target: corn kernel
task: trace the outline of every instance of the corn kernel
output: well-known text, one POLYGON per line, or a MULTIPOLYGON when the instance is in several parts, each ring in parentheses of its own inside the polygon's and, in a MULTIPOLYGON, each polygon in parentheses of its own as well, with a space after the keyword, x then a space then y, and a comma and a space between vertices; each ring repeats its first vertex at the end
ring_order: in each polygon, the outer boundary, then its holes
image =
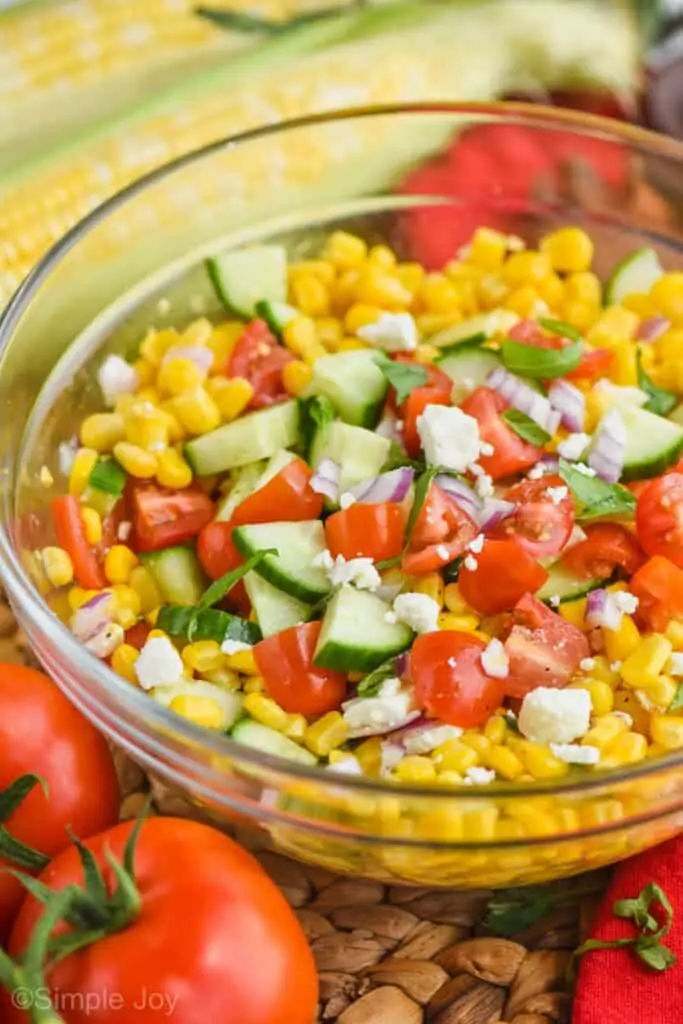
POLYGON ((330 310, 330 295, 328 287, 318 277, 308 272, 298 272, 293 274, 290 283, 290 291, 292 302, 304 316, 317 317, 328 315, 330 310))
POLYGON ((506 807, 506 814, 516 822, 520 823, 523 827, 526 836, 543 836, 554 835, 557 831, 557 824, 552 813, 533 806, 516 806, 506 807))
POLYGON ((460 774, 454 771, 440 771, 437 776, 436 781, 438 784, 450 787, 462 784, 463 778, 460 774))
POLYGON ((125 425, 125 440, 147 450, 154 451, 164 447, 168 444, 170 435, 171 417, 165 412, 146 401, 136 401, 126 412, 124 417, 125 425))
MULTIPOLYGON (((338 344, 337 351, 341 352, 348 351, 356 351, 369 347, 358 338, 348 337, 344 337, 338 344)), ((309 359, 308 353, 306 358, 309 359)))
POLYGON ((559 311, 563 319, 578 330, 582 332, 587 332, 593 327, 601 308, 587 303, 574 302, 565 300, 562 304, 559 311))
POLYGON ((348 738, 348 726, 339 712, 333 711, 324 715, 306 729, 304 740, 305 746, 313 753, 321 757, 327 756, 331 751, 345 743, 348 738))
POLYGON ((402 781, 419 783, 433 781, 436 777, 436 770, 434 764, 429 757, 414 755, 404 757, 398 764, 394 770, 395 777, 402 781))
POLYGON ((394 272, 396 277, 403 286, 408 291, 414 296, 418 293, 424 279, 426 273, 424 267, 420 264, 416 262, 408 262, 397 265, 394 272))
POLYGON ((486 271, 495 271, 501 268, 506 257, 508 244, 507 236, 495 230, 485 227, 480 227, 475 232, 470 244, 467 262, 486 271))
POLYGON ((244 649, 231 654, 225 655, 225 663, 227 667, 243 674, 252 675, 258 675, 259 671, 254 658, 253 650, 249 649, 244 649))
POLYGON ((451 630, 460 632, 471 633, 478 630, 479 620, 475 615, 455 615, 449 612, 443 612, 439 614, 437 621, 438 628, 442 630, 451 630))
POLYGON ((297 741, 303 741, 308 724, 306 718, 300 714, 289 714, 287 724, 284 731, 287 736, 297 741))
POLYGON ((667 639, 669 639, 676 651, 683 651, 683 621, 674 619, 672 619, 667 627, 666 634, 667 639))
POLYGON ((87 506, 83 506, 80 510, 81 519, 84 527, 85 538, 88 544, 92 546, 96 546, 101 543, 103 534, 101 517, 97 511, 87 506))
POLYGON ((617 737, 604 748, 599 764, 600 769, 616 768, 636 763, 646 757, 648 745, 647 739, 639 733, 633 732, 626 732, 617 737))
POLYGON ((80 442, 86 447, 101 453, 111 452, 116 444, 124 439, 125 433, 124 417, 117 413, 97 413, 89 416, 82 422, 80 430, 80 442))
POLYGON ((293 278, 299 275, 312 276, 328 287, 335 281, 337 274, 336 268, 331 261, 323 259, 310 259, 295 262, 290 265, 290 273, 293 278))
POLYGON ((245 696, 244 703, 244 710, 254 719, 264 725, 279 732, 284 732, 289 722, 289 715, 271 698, 260 693, 250 693, 245 696))
POLYGON ((650 297, 657 311, 673 322, 675 326, 683 325, 683 272, 671 272, 660 277, 651 288, 650 297))
POLYGON ((45 574, 53 587, 61 587, 72 583, 74 578, 74 567, 68 552, 59 547, 49 546, 42 550, 41 557, 45 574))
POLYGON ((310 383, 312 375, 311 368, 304 362, 300 360, 294 360, 284 365, 282 372, 282 379, 285 390, 289 395, 296 396, 302 393, 310 383))
POLYGON ((620 682, 620 678, 619 673, 611 668, 611 664, 616 660, 621 662, 621 658, 616 659, 599 655, 593 657, 593 666, 590 672, 591 677, 608 683, 612 689, 618 686, 620 682))
POLYGON ((414 354, 415 361, 419 363, 425 364, 434 362, 440 353, 439 349, 430 344, 424 343, 418 345, 414 354))
POLYGON ((442 273, 431 273, 426 276, 421 285, 418 296, 421 305, 427 312, 438 314, 461 311, 460 290, 442 273))
POLYGON ((619 386, 638 387, 637 351, 636 346, 630 341, 621 341, 613 346, 613 359, 610 371, 610 378, 619 386))
POLYGON ((254 390, 250 382, 245 379, 236 377, 229 379, 214 377, 207 386, 207 392, 217 407, 223 420, 227 422, 231 422, 242 414, 253 398, 254 390))
POLYGON ((76 454, 71 469, 69 476, 69 494, 79 496, 82 494, 88 484, 92 472, 98 459, 98 452, 92 448, 87 448, 81 447, 76 454))
MULTIPOLYGON (((458 841, 465 838, 462 814, 457 811, 445 809, 428 812, 421 816, 418 823, 418 835, 425 839, 458 841)), ((434 781, 431 776, 427 775, 424 781, 434 781)), ((444 779, 443 775, 437 780, 443 783, 444 779)), ((414 778, 410 778, 406 781, 418 781, 414 778)), ((457 783, 461 782, 460 778, 456 775, 457 783)))
POLYGON ((600 279, 595 273, 589 271, 569 274, 564 282, 565 301, 580 303, 598 309, 602 304, 602 285, 600 279))
POLYGON ((365 260, 367 253, 367 246, 364 240, 359 237, 343 231, 334 231, 327 240, 323 252, 323 257, 341 269, 350 269, 358 266, 365 260))
POLYGON ((128 582, 130 586, 137 594, 140 600, 141 610, 141 614, 146 615, 161 604, 162 598, 155 581, 149 570, 142 566, 138 565, 132 569, 128 582))
POLYGON ((111 665, 114 672, 131 682, 135 683, 137 679, 134 668, 135 663, 139 655, 139 651, 130 644, 124 643, 116 648, 111 657, 111 665))
POLYGON ((659 360, 665 363, 680 360, 683 356, 683 330, 679 329, 674 329, 664 332, 654 343, 653 348, 659 360))
POLYGON ((360 279, 360 271, 357 269, 350 269, 342 272, 335 283, 330 290, 330 294, 332 310, 336 315, 341 315, 357 300, 358 294, 358 287, 360 279))
POLYGON ((625 308, 637 314, 642 319, 647 319, 656 313, 650 294, 637 292, 638 293, 630 293, 621 300, 621 305, 625 308))
POLYGON ((440 773, 446 771, 454 771, 461 775, 465 774, 467 770, 480 764, 480 756, 476 750, 457 739, 453 739, 439 745, 432 754, 432 758, 440 773))
POLYGON ((140 347, 140 356, 155 367, 159 366, 166 351, 171 347, 180 344, 180 338, 178 332, 172 328, 160 331, 151 330, 144 339, 140 347))
POLYGON ((593 746, 603 750, 618 736, 629 729, 628 724, 619 716, 612 713, 597 717, 593 725, 580 741, 581 745, 593 746))
POLYGON ((538 291, 532 285, 526 285, 513 289, 506 297, 503 304, 505 308, 523 318, 532 316, 536 311, 540 297, 538 291))
POLYGON ((285 324, 282 334, 285 346, 296 356, 303 356, 311 347, 317 343, 317 336, 314 322, 311 318, 303 316, 296 316, 285 324))
POLYGON ((601 631, 607 657, 610 662, 623 662, 636 650, 641 640, 639 631, 632 618, 623 614, 619 628, 615 630, 604 628, 601 631))
POLYGON ((662 674, 647 685, 636 688, 636 696, 643 695, 649 703, 655 705, 657 708, 665 710, 670 706, 673 701, 677 691, 677 684, 672 677, 662 674))
POLYGON ((157 468, 156 477, 158 482, 163 486, 174 489, 181 489, 189 486, 193 479, 193 474, 190 467, 182 456, 176 449, 170 448, 158 453, 157 460, 157 468))
POLYGON ((155 476, 157 468, 157 459, 155 455, 134 444, 124 441, 115 444, 114 451, 115 458, 130 475, 140 479, 150 479, 155 476))
POLYGON ((449 611, 457 615, 461 615, 470 611, 469 607, 462 596, 457 583, 451 583, 445 586, 444 595, 445 605, 449 611))
POLYGON ((209 372, 213 374, 220 374, 224 373, 230 357, 239 338, 244 332, 244 324, 239 321, 227 321, 214 327, 206 345, 213 356, 213 362, 209 372))
POLYGON ((407 308, 412 300, 412 295, 401 283, 396 277, 391 274, 374 267, 367 267, 361 271, 358 283, 357 297, 359 302, 370 305, 375 305, 387 310, 399 310, 407 308))
POLYGON ((183 356, 173 356, 162 363, 157 376, 157 387, 162 394, 176 396, 186 391, 194 390, 204 384, 205 372, 192 360, 183 356))
POLYGON ((587 339, 594 346, 612 348, 618 341, 632 340, 639 325, 639 318, 634 313, 620 306, 612 306, 602 312, 589 331, 587 339))
POLYGON ((477 297, 483 309, 492 309, 501 306, 509 293, 509 287, 502 281, 498 275, 492 274, 487 274, 477 283, 477 297))
POLYGON ((340 321, 333 317, 324 317, 316 320, 314 325, 317 339, 327 348, 331 351, 336 351, 336 347, 342 336, 342 325, 340 321))
POLYGON ((125 584, 129 583, 132 570, 138 565, 138 557, 128 546, 120 544, 111 546, 105 557, 104 566, 105 575, 109 583, 116 583, 125 584))
POLYGON ((623 818, 623 807, 620 801, 613 799, 606 799, 598 801, 587 801, 581 806, 579 811, 582 825, 586 828, 589 828, 613 823, 619 821, 623 818))
MULTIPOLYGON (((138 386, 142 388, 151 385, 156 376, 156 366, 151 363, 144 358, 140 358, 132 363, 136 372, 138 380, 138 386)), ((120 396, 123 397, 132 397, 130 396, 120 396)))
POLYGON ((213 330, 213 326, 207 318, 202 317, 189 324, 183 332, 179 340, 181 345, 185 347, 204 347, 210 339, 213 330))
POLYGON ((437 333, 449 328, 463 320, 463 313, 455 310, 445 314, 423 313, 417 313, 414 319, 420 336, 425 337, 430 337, 437 333))
POLYGON ((523 824, 521 822, 503 819, 497 823, 496 833, 496 837, 504 841, 508 841, 518 839, 523 839, 526 834, 523 824))
POLYGON ((114 612, 114 620, 125 629, 131 628, 138 621, 141 610, 141 604, 139 596, 131 587, 121 583, 111 586, 112 599, 112 605, 114 612))
POLYGON ((69 590, 68 597, 69 606, 72 612, 76 611, 99 593, 99 591, 91 590, 86 590, 78 586, 74 586, 69 590))
POLYGON ((444 601, 444 586, 443 581, 439 573, 434 572, 425 575, 417 579, 411 588, 415 592, 428 596, 441 607, 444 601))
POLYGON ((548 748, 536 743, 525 742, 521 754, 524 765, 535 779, 540 780, 559 778, 566 774, 569 769, 569 765, 555 756, 548 748))
POLYGON ((466 731, 461 738, 461 742, 476 751, 480 758, 485 764, 485 758, 491 748, 491 743, 483 734, 472 731, 466 731))
POLYGON ((551 309, 559 309, 563 301, 565 292, 563 282, 559 276, 553 273, 539 283, 537 288, 540 299, 546 303, 551 309))
MULTIPOLYGON (((320 343, 316 342, 316 344, 310 347, 304 354, 303 359, 308 366, 312 366, 316 360, 327 355, 327 350, 320 343)), ((359 341, 353 346, 356 348, 361 347, 365 347, 364 343, 359 341)), ((344 350, 341 342, 339 348, 340 351, 344 350)))
POLYGON ((233 692, 241 690, 242 686, 240 678, 237 673, 225 667, 221 664, 219 668, 212 669, 200 672, 200 676, 207 681, 215 684, 225 690, 233 692))
POLYGON ((371 247, 368 253, 367 259, 370 264, 384 270, 391 270, 396 266, 397 260, 395 254, 388 246, 379 244, 371 247))
POLYGON ((372 777, 378 777, 381 771, 382 759, 382 740, 378 737, 373 737, 360 744, 355 750, 355 755, 359 761, 365 775, 372 777))
POLYGON ((181 424, 190 434, 199 435, 210 432, 218 427, 221 422, 221 414, 216 404, 204 388, 199 388, 194 391, 180 395, 173 399, 174 412, 181 424))
POLYGON ((594 244, 590 236, 583 229, 576 227, 568 227, 557 230, 543 239, 540 248, 549 258, 554 270, 564 273, 576 273, 589 270, 593 260, 594 252, 594 244))
POLYGON ((222 666, 224 658, 220 646, 216 641, 208 640, 203 640, 188 644, 183 648, 181 656, 184 664, 192 670, 201 673, 218 669, 222 666))
POLYGON ((225 728, 227 724, 225 711, 217 701, 209 697, 194 695, 181 695, 174 698, 170 704, 170 709, 176 713, 197 725, 209 729, 220 730, 225 728))
POLYGON ((343 323, 344 329, 348 334, 353 335, 361 328, 370 324, 376 323, 382 315, 383 311, 380 307, 361 303, 355 303, 347 311, 343 319, 343 323))
POLYGON ((633 726, 635 730, 645 735, 649 734, 650 724, 650 715, 638 699, 637 693, 632 690, 617 688, 614 693, 614 711, 618 711, 629 715, 633 721, 633 726))
POLYGON ((547 254, 532 250, 527 250, 520 252, 512 253, 507 259, 502 268, 502 277, 505 282, 514 287, 538 284, 550 274, 553 268, 547 254))
POLYGON ((586 690, 590 693, 593 714, 598 716, 610 713, 613 710, 614 700, 613 690, 607 682, 596 679, 588 678, 569 684, 569 688, 586 690))
POLYGON ((159 638, 163 638, 170 639, 167 634, 162 630, 157 628, 153 628, 148 635, 149 639, 159 638))
POLYGON ((490 840, 495 837, 496 828, 500 812, 497 807, 492 806, 466 812, 463 819, 463 830, 469 841, 481 841, 490 840))
POLYGON ((655 681, 658 675, 663 671, 672 651, 672 644, 662 634, 653 634, 642 639, 636 648, 623 662, 621 666, 621 675, 626 685, 633 687, 646 687, 655 681))
POLYGON ((244 694, 259 693, 265 693, 265 684, 263 678, 256 675, 249 678, 244 682, 243 688, 244 694))
POLYGON ((653 741, 667 750, 680 749, 683 745, 683 716, 668 716, 654 714, 651 719, 651 734, 653 741))
POLYGON ((504 743, 507 731, 507 726, 505 718, 501 714, 497 714, 488 719, 483 731, 484 735, 493 745, 499 745, 504 743))

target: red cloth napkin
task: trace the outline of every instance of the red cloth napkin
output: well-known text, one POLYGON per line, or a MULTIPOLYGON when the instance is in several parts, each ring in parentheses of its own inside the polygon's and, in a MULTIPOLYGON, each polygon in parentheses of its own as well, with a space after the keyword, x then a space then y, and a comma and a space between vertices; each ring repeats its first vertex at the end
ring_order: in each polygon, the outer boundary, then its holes
POLYGON ((633 922, 616 918, 613 913, 614 901, 622 898, 636 897, 648 882, 657 882, 669 898, 674 911, 673 926, 663 941, 677 957, 677 963, 661 974, 648 969, 633 952, 627 949, 593 951, 586 954, 580 967, 574 1007, 573 1024, 683 1024, 683 834, 623 863, 617 868, 611 884, 600 906, 591 938, 610 940, 637 934, 633 922))

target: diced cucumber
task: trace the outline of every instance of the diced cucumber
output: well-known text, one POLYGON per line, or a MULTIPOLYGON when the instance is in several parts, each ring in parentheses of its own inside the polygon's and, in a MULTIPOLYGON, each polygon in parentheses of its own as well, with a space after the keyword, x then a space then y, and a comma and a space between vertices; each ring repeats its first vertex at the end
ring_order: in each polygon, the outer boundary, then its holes
POLYGON ((233 727, 241 714, 243 701, 241 694, 200 679, 192 679, 166 686, 159 686, 150 691, 152 698, 165 707, 169 707, 175 698, 187 696, 209 698, 219 705, 223 714, 222 729, 227 730, 233 727))
POLYGON ((367 672, 377 667, 388 658, 407 649, 411 644, 413 633, 409 627, 401 623, 387 621, 386 616, 391 610, 387 603, 370 592, 343 586, 331 600, 325 614, 319 639, 314 656, 314 665, 342 671, 367 672))
POLYGON ((233 541, 239 552, 247 559, 261 549, 277 548, 278 555, 268 555, 258 565, 255 571, 275 587, 303 602, 315 603, 328 593, 331 587, 324 569, 315 567, 312 563, 326 548, 324 528, 319 520, 300 522, 278 522, 237 527, 233 533, 233 541))
POLYGON ((452 345, 482 334, 487 338, 500 334, 505 334, 519 322, 519 316, 510 310, 497 309, 473 317, 448 327, 429 338, 429 343, 440 348, 452 345))
POLYGON ((363 427, 374 427, 378 422, 388 390, 388 381, 374 360, 377 353, 367 350, 357 350, 325 356, 315 361, 309 390, 311 394, 319 394, 328 397, 343 420, 350 424, 363 427))
POLYGON ((220 501, 218 507, 215 519, 219 521, 229 521, 238 505, 255 490, 257 484, 263 473, 267 464, 264 460, 244 466, 235 472, 232 485, 229 490, 220 501))
POLYGON ((537 598, 554 606, 558 602, 550 599, 560 598, 559 603, 570 602, 584 597, 593 590, 603 587, 609 583, 609 579, 581 579, 557 563, 548 569, 549 574, 548 579, 542 588, 536 594, 537 598))
POLYGON ((655 249, 648 247, 637 250, 620 262, 613 272, 605 287, 605 305, 612 305, 620 303, 627 295, 637 293, 647 293, 664 272, 655 249))
POLYGON ((195 473, 200 476, 209 475, 240 467, 259 460, 270 458, 283 449, 293 447, 298 441, 299 416, 297 403, 292 400, 253 412, 211 432, 196 438, 185 445, 185 455, 195 473))
POLYGON ((627 432, 626 448, 622 480, 627 482, 631 480, 653 477, 663 472, 678 459, 683 451, 683 426, 671 421, 644 409, 635 407, 622 407, 619 412, 627 432))
POLYGON ((311 445, 310 456, 311 465, 316 468, 324 458, 329 458, 341 467, 340 482, 341 491, 347 490, 353 485, 377 475, 388 458, 391 446, 390 440, 363 428, 334 421, 316 433, 311 445))
POLYGON ((299 315, 298 311, 293 307, 283 302, 274 302, 266 300, 261 300, 255 304, 255 312, 257 316, 263 319, 274 333, 280 336, 286 324, 299 315))
POLYGON ((454 383, 452 395, 453 404, 459 404, 474 390, 484 384, 489 373, 501 365, 501 361, 495 352, 482 348, 477 344, 464 342, 436 360, 436 365, 452 379, 454 383))
POLYGON ((281 246, 265 245, 228 252, 206 260, 207 270, 218 296, 227 308, 244 319, 249 319, 255 315, 256 302, 265 300, 271 303, 285 303, 287 296, 287 258, 285 249, 281 246))
POLYGON ((140 556, 143 564, 151 573, 165 603, 177 605, 193 605, 198 603, 208 586, 208 582, 201 569, 195 553, 191 548, 184 546, 175 546, 153 552, 145 553, 140 556))
POLYGON ((261 751, 267 754, 310 766, 317 764, 317 758, 310 752, 282 734, 253 720, 245 718, 239 721, 232 729, 231 736, 234 741, 241 744, 261 751))
POLYGON ((677 424, 683 426, 683 403, 680 403, 673 411, 669 416, 668 419, 677 424))
POLYGON ((244 584, 263 636, 269 636, 308 620, 312 605, 304 603, 276 588, 252 570, 244 578, 244 584))

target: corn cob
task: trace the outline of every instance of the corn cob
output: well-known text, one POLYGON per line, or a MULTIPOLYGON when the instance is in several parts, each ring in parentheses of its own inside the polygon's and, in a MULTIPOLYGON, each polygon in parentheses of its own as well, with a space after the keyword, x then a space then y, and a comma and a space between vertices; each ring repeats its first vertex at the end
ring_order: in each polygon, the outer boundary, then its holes
MULTIPOLYGON (((272 41, 157 93, 147 103, 129 108, 117 117, 67 142, 50 155, 0 177, 0 306, 46 249, 82 216, 103 199, 150 169, 191 149, 257 125, 320 110, 382 102, 455 99, 486 100, 528 82, 531 73, 549 87, 580 78, 626 90, 635 83, 639 44, 632 20, 623 7, 584 0, 567 5, 561 0, 473 0, 469 3, 412 0, 337 18, 298 32, 297 40, 272 41), (610 61, 605 60, 603 42, 610 38, 610 61), (490 33, 491 19, 495 19, 496 33, 490 33)), ((365 162, 388 141, 376 126, 352 121, 327 136, 297 136, 296 152, 285 136, 278 155, 269 144, 267 165, 254 167, 254 153, 232 155, 230 163, 237 221, 240 209, 254 218, 261 197, 317 183, 348 158, 348 146, 355 146, 365 162)), ((148 210, 150 231, 166 216, 194 210, 207 196, 170 197, 168 210, 148 210)), ((210 191, 217 184, 207 179, 203 186, 210 191)))

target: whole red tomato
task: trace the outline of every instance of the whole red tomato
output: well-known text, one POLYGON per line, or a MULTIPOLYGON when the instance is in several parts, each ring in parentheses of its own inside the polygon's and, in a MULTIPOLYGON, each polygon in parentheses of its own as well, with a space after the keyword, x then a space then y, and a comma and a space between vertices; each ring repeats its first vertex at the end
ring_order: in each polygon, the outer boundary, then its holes
MULTIPOLYGON (((70 703, 53 682, 43 673, 15 664, 1 664, 0 669, 0 792, 7 790, 21 775, 35 774, 45 782, 47 794, 38 785, 3 824, 13 838, 51 858, 70 843, 69 830, 78 837, 87 838, 118 821, 119 789, 114 765, 106 741, 70 703)), ((18 881, 2 869, 8 863, 0 858, 0 944, 4 939, 24 896, 24 889, 18 881)))
MULTIPOLYGON (((46 981, 65 1024, 159 1024, 163 1021, 184 1024, 313 1024, 319 991, 313 957, 295 916, 278 889, 251 855, 220 832, 194 821, 154 817, 142 824, 133 859, 133 873, 139 901, 124 926, 61 960, 47 974, 46 981)), ((106 858, 109 850, 121 864, 133 826, 128 822, 100 834, 84 844, 93 852, 110 895, 115 889, 115 876, 106 858)), ((83 885, 83 868, 75 847, 62 852, 39 877, 51 890, 60 891, 70 884, 83 885)), ((10 937, 9 953, 16 958, 27 948, 43 907, 30 895, 21 908, 10 937)), ((10 996, 0 996, 0 1019, 5 1024, 28 1024, 25 1013, 11 1006, 10 996)))

